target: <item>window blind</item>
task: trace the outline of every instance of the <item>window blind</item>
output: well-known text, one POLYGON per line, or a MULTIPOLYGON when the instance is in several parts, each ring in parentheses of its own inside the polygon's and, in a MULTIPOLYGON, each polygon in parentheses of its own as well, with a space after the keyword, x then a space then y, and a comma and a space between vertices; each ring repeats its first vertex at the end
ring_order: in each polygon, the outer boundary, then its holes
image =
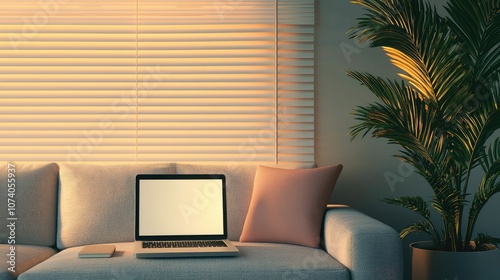
POLYGON ((278 2, 266 0, 223 2, 211 1, 122 0, 110 1, 45 1, 3 1, 0 16, 0 151, 4 160, 92 162, 140 162, 159 161, 206 162, 249 161, 256 162, 313 161, 314 67, 313 44, 314 10, 313 1, 282 0, 278 2))
POLYGON ((240 1, 231 9, 220 7, 214 1, 179 1, 173 5, 167 1, 155 0, 140 1, 139 10, 139 82, 149 77, 148 69, 154 69, 157 76, 157 82, 142 92, 148 97, 139 100, 139 160, 155 160, 158 154, 173 161, 274 161, 274 15, 275 8, 274 1, 240 1))
POLYGON ((277 86, 278 98, 278 146, 277 162, 293 162, 314 161, 314 1, 287 0, 278 2, 278 82, 277 86))
POLYGON ((0 152, 2 160, 15 161, 57 161, 61 162, 102 161, 135 161, 136 143, 136 126, 135 107, 127 103, 119 104, 114 101, 127 98, 132 93, 135 98, 136 78, 136 0, 112 0, 103 5, 102 1, 91 0, 81 1, 39 1, 23 0, 7 1, 1 3, 0 18, 0 152))

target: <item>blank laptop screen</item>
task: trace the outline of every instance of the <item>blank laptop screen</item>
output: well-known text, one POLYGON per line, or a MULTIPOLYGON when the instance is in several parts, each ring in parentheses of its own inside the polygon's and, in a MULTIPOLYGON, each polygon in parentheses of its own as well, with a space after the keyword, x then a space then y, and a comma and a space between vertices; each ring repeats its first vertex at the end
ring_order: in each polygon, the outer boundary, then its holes
POLYGON ((223 184, 222 179, 139 179, 139 195, 138 206, 139 236, 172 236, 195 235, 224 235, 223 184))

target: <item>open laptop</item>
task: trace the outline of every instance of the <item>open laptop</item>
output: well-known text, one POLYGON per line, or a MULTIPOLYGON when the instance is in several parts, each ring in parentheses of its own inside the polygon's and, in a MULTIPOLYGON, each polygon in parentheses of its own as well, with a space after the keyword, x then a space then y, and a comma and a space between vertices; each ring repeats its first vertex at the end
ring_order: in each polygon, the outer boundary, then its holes
POLYGON ((191 174, 181 175, 147 175, 141 174, 136 176, 135 246, 134 253, 137 258, 176 257, 237 256, 239 251, 232 243, 227 240, 227 225, 225 176, 220 174, 212 175, 195 175, 191 174))

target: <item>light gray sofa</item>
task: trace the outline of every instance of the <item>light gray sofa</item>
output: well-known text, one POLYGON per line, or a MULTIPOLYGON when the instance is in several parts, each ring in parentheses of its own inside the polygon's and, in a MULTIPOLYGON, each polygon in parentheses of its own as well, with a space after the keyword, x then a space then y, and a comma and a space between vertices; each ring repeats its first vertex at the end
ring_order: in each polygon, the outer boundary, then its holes
MULTIPOLYGON (((3 260, 0 264, 0 279, 18 279, 22 280, 41 279, 350 279, 354 280, 365 279, 402 279, 402 246, 397 233, 390 227, 347 206, 329 205, 326 210, 322 232, 321 247, 316 249, 297 245, 270 243, 250 243, 238 242, 250 202, 256 165, 231 164, 223 165, 158 164, 100 165, 78 164, 34 164, 18 163, 16 167, 16 189, 15 193, 16 227, 12 233, 6 226, 0 227, 1 239, 0 252, 3 260), (229 239, 234 240, 241 253, 238 257, 214 258, 158 259, 138 259, 133 256, 134 226, 134 177, 140 173, 156 174, 161 173, 220 173, 226 175, 227 191, 229 239), (116 244, 116 251, 113 257, 108 259, 79 259, 77 254, 85 244, 116 244), (15 272, 10 271, 13 263, 8 263, 12 249, 8 243, 13 234, 16 242, 15 255, 15 272)), ((0 164, 0 200, 7 201, 7 163, 0 164)), ((0 209, 0 219, 7 223, 7 209, 0 209)), ((313 166, 309 164, 301 166, 283 166, 307 168, 313 166)))

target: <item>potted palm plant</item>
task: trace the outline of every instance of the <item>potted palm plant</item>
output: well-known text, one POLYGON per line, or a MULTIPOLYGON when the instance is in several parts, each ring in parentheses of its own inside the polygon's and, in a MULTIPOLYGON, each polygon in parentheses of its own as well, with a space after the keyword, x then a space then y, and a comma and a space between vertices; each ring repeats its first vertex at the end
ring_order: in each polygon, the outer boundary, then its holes
MULTIPOLYGON (((474 231, 478 215, 491 197, 500 191, 500 138, 498 132, 500 125, 500 0, 450 0, 445 6, 447 16, 440 15, 434 6, 422 0, 351 0, 353 4, 362 5, 366 13, 349 32, 351 38, 364 42, 369 41, 371 47, 382 47, 392 63, 401 70, 400 78, 392 80, 356 71, 348 71, 348 75, 362 83, 378 98, 379 102, 355 108, 354 115, 358 122, 350 130, 352 138, 369 134, 375 138, 384 138, 402 148, 396 157, 413 166, 418 174, 425 178, 434 194, 430 202, 418 196, 384 199, 388 203, 403 206, 419 214, 422 218, 401 231, 402 238, 410 233, 423 232, 429 235, 431 244, 412 244, 413 266, 417 265, 418 250, 428 249, 440 254, 454 252, 458 255, 475 256, 477 251, 495 252, 500 239, 474 231), (476 168, 483 168, 482 180, 476 182, 471 175, 476 168), (443 224, 435 224, 431 218, 432 208, 439 216, 443 224)), ((435 269, 429 265, 439 263, 439 270, 444 270, 441 255, 428 262, 426 267, 413 270, 414 279, 420 279, 425 276, 414 274, 435 269)), ((454 263, 452 270, 460 269, 460 263, 454 263)), ((486 279, 477 275, 472 279, 486 279)), ((472 269, 469 262, 467 270, 472 269)))

